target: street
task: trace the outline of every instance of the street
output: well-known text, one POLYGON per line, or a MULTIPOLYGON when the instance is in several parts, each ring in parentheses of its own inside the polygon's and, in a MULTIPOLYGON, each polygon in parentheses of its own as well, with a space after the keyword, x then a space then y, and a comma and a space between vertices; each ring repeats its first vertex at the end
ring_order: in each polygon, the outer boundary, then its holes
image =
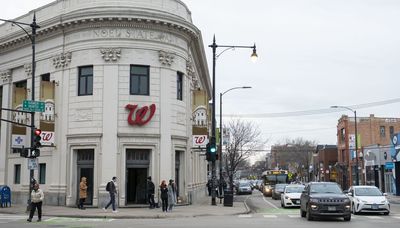
POLYGON ((23 214, 18 215, 0 214, 0 227, 26 227, 30 226, 39 227, 127 227, 208 227, 220 227, 224 228, 241 227, 265 227, 267 223, 269 227, 279 228, 294 227, 298 228, 321 227, 332 228, 337 227, 339 222, 341 227, 362 227, 364 228, 382 226, 389 228, 393 227, 397 227, 400 220, 400 204, 395 204, 391 205, 391 214, 388 216, 377 214, 372 214, 352 215, 351 222, 346 222, 340 218, 318 219, 315 221, 308 221, 304 218, 300 217, 298 208, 282 209, 279 200, 273 200, 269 197, 263 197, 259 191, 253 191, 253 195, 235 195, 235 201, 244 202, 251 212, 248 214, 243 214, 227 216, 210 216, 188 217, 174 218, 152 219, 130 219, 90 218, 44 217, 41 223, 36 222, 36 216, 31 224, 26 221, 27 216, 23 214))

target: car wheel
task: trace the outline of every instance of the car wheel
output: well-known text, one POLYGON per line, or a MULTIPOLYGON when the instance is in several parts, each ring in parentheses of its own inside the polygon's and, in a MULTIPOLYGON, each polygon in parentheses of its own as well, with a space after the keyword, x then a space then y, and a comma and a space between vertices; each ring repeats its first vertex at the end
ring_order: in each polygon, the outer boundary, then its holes
POLYGON ((306 217, 306 212, 304 211, 300 208, 300 213, 301 217, 306 217))
POLYGON ((385 212, 382 214, 386 215, 389 215, 390 212, 385 212))
POLYGON ((344 221, 350 221, 351 219, 351 215, 347 215, 349 216, 344 216, 344 221))
POLYGON ((281 207, 284 208, 285 208, 285 206, 282 200, 281 201, 281 207))
POLYGON ((313 219, 312 215, 311 214, 311 208, 307 206, 307 208, 306 217, 308 221, 312 221, 313 219))

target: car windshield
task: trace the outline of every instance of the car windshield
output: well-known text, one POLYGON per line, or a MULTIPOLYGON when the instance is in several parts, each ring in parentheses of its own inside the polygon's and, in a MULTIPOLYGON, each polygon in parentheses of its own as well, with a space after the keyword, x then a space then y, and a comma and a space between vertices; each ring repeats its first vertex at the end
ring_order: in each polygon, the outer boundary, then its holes
POLYGON ((302 193, 303 189, 304 191, 304 186, 294 186, 292 187, 286 187, 286 193, 302 193))
POLYGON ((381 191, 379 189, 375 188, 355 188, 355 195, 360 196, 381 196, 383 195, 381 191))
POLYGON ((339 186, 335 184, 314 184, 310 186, 310 193, 336 193, 334 194, 342 193, 342 192, 339 186))
POLYGON ((284 185, 278 184, 275 186, 275 190, 278 191, 283 191, 285 186, 287 185, 284 185))
POLYGON ((246 182, 242 182, 238 184, 240 185, 238 186, 243 187, 250 186, 250 183, 246 182))

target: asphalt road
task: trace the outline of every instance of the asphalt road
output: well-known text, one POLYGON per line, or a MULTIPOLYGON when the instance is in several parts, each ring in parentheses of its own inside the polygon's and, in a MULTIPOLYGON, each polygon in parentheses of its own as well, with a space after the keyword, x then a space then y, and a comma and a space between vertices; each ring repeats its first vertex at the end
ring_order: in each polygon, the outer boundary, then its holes
POLYGON ((387 228, 397 228, 400 221, 400 204, 392 205, 392 213, 388 216, 376 214, 353 215, 351 222, 345 222, 342 218, 325 219, 321 219, 314 221, 308 221, 304 218, 300 217, 298 208, 290 209, 286 209, 280 208, 280 200, 273 200, 269 197, 263 197, 258 191, 254 191, 252 195, 247 195, 235 196, 235 201, 244 201, 251 211, 251 213, 247 214, 227 216, 209 216, 189 218, 146 219, 88 219, 70 218, 44 217, 42 223, 34 222, 30 223, 26 222, 26 215, 12 215, 0 214, 0 228, 35 227, 50 227, 87 228, 91 227, 102 228, 118 227, 135 228, 139 227, 144 228, 163 228, 168 227, 181 228, 202 228, 206 227, 231 228, 243 228, 248 227, 263 228, 267 227, 280 228, 288 228, 292 227, 299 228, 319 228, 322 226, 325 228, 336 228, 339 226, 353 228, 357 227, 362 228, 375 228, 380 226, 387 228))

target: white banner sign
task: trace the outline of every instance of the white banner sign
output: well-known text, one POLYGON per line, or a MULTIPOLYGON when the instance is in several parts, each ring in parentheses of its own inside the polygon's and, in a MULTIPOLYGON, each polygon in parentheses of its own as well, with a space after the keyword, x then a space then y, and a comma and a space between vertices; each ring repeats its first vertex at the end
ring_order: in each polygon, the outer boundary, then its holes
POLYGON ((208 139, 207 135, 193 135, 193 145, 194 147, 201 146, 206 146, 207 142, 208 144, 208 139))
POLYGON ((41 144, 44 146, 54 146, 55 136, 54 132, 46 131, 42 131, 41 136, 41 144))
POLYGON ((13 134, 12 137, 12 148, 18 148, 27 147, 27 143, 28 145, 30 144, 26 142, 26 137, 25 135, 21 135, 13 134))

